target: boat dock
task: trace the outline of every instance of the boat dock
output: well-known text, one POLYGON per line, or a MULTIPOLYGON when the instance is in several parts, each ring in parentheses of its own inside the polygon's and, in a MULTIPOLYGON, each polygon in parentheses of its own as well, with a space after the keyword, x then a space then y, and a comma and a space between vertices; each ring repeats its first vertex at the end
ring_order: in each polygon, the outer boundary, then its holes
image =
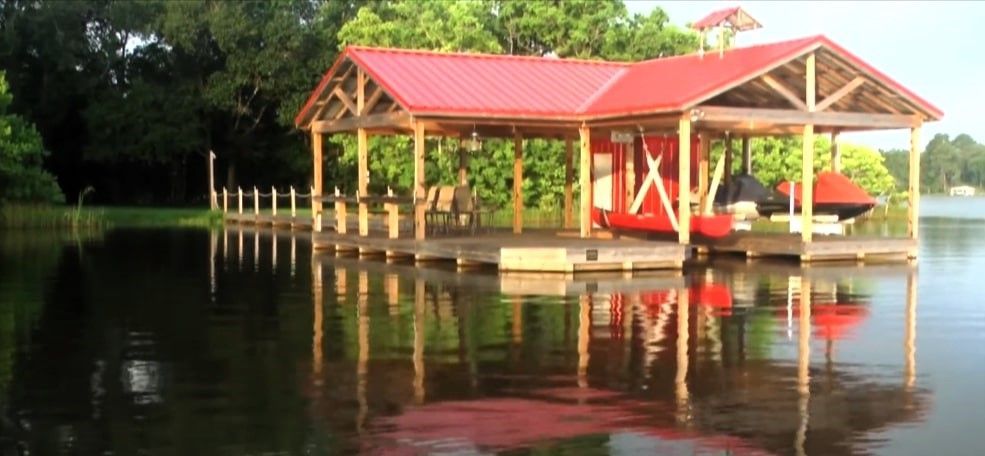
POLYGON ((817 235, 808 243, 803 242, 800 233, 776 233, 734 232, 725 237, 716 239, 698 238, 693 241, 699 254, 738 254, 750 259, 765 257, 793 259, 805 263, 820 261, 841 261, 845 260, 864 261, 906 261, 917 257, 917 239, 867 236, 817 235))

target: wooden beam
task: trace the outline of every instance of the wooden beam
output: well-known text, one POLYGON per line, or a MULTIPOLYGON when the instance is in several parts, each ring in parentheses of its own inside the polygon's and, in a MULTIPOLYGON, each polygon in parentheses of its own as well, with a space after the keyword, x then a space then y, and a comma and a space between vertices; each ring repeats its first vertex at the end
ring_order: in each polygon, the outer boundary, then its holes
MULTIPOLYGON (((909 203, 908 206, 908 234, 911 239, 918 239, 919 231, 920 177, 920 140, 921 126, 912 127, 910 131, 909 175, 908 194, 909 203)), ((915 257, 915 252, 911 256, 915 257)))
POLYGON ((514 234, 518 234, 522 232, 523 218, 523 193, 522 189, 523 183, 523 136, 519 133, 514 133, 514 156, 513 179, 513 220, 512 225, 514 234))
POLYGON ((591 159, 591 136, 590 129, 587 125, 583 125, 579 128, 580 144, 579 175, 580 195, 580 209, 579 214, 580 236, 584 239, 592 236, 592 222, 591 218, 592 204, 591 159))
POLYGON ((332 94, 342 102, 350 112, 354 115, 358 115, 358 110, 356 105, 353 101, 351 97, 345 92, 340 85, 333 90, 332 94))
MULTIPOLYGON (((368 183, 369 179, 368 162, 368 135, 365 129, 357 129, 357 196, 361 198, 368 196, 368 183)), ((358 215, 359 235, 364 237, 369 235, 368 230, 369 225, 368 216, 368 207, 367 203, 360 201, 358 204, 358 215)))
MULTIPOLYGON (((813 226, 813 182, 814 172, 813 168, 814 158, 814 124, 805 124, 803 131, 803 150, 801 192, 801 233, 802 242, 806 244, 812 242, 813 226)), ((806 85, 805 96, 807 108, 811 112, 815 111, 816 89, 816 56, 813 52, 807 55, 806 66, 806 85)))
POLYGON ((371 94, 367 99, 364 105, 360 111, 360 115, 365 115, 370 112, 371 112, 381 98, 384 93, 382 87, 377 85, 374 90, 371 94))
POLYGON ((838 142, 838 136, 839 132, 836 130, 831 133, 831 146, 831 171, 837 173, 841 173, 841 155, 840 146, 838 142))
POLYGON ((824 99, 815 106, 815 111, 823 111, 839 101, 860 86, 866 82, 865 78, 861 76, 857 76, 857 77, 824 99))
POLYGON ((763 125, 801 125, 809 123, 819 126, 828 127, 874 129, 887 129, 910 128, 920 121, 919 117, 910 115, 836 112, 804 112, 792 110, 753 108, 744 108, 713 106, 700 106, 693 111, 701 121, 709 124, 722 123, 730 123, 745 130, 755 130, 763 125))
POLYGON ((350 132, 361 128, 366 129, 381 128, 410 129, 410 116, 405 112, 393 112, 395 113, 374 114, 362 116, 349 117, 332 121, 316 121, 312 123, 312 131, 322 133, 350 132))
POLYGON ((564 201, 564 215, 563 228, 568 229, 573 228, 573 176, 574 172, 573 151, 573 140, 569 135, 565 139, 565 154, 564 158, 565 170, 564 201))
MULTIPOLYGON (((311 197, 313 231, 317 232, 321 231, 322 201, 320 197, 323 192, 323 183, 322 162, 323 155, 322 134, 314 131, 311 134, 312 138, 313 166, 312 190, 314 194, 311 197)), ((242 193, 239 197, 242 198, 242 193)))
POLYGON ((807 111, 809 106, 792 91, 781 82, 767 74, 760 78, 777 93, 781 95, 797 109, 803 111, 807 111))
POLYGON ((678 155, 679 171, 678 181, 679 185, 678 200, 678 210, 679 244, 688 245, 690 241, 690 226, 691 212, 690 201, 691 191, 690 178, 691 148, 690 144, 691 134, 691 124, 690 115, 685 115, 680 118, 678 131, 679 149, 678 155))
POLYGON ((423 123, 413 121, 414 155, 414 225, 415 239, 420 240, 425 239, 426 228, 425 221, 426 202, 425 185, 425 132, 423 123))
POLYGON ((751 146, 750 139, 748 135, 743 135, 741 140, 742 154, 743 165, 742 168, 744 174, 751 175, 752 173, 752 167, 751 146))

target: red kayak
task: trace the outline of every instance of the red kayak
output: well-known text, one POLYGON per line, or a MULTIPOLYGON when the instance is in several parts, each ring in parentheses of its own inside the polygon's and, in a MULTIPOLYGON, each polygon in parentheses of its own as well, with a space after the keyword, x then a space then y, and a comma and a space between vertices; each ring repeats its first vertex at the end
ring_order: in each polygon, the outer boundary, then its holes
MULTIPOLYGON (((594 208, 592 215, 593 222, 603 227, 620 230, 629 230, 659 233, 672 233, 676 232, 669 218, 663 214, 632 214, 613 212, 594 208)), ((729 214, 718 214, 714 215, 691 215, 691 233, 715 238, 727 236, 732 230, 733 224, 733 217, 729 214)))
MULTIPOLYGON (((817 176, 813 194, 815 215, 830 214, 837 215, 839 220, 847 220, 858 216, 873 208, 876 204, 876 200, 842 174, 831 172, 820 172, 817 176)), ((790 193, 790 182, 782 182, 777 187, 777 191, 788 197, 790 193)), ((794 196, 796 209, 799 213, 801 201, 802 189, 798 184, 794 196)))

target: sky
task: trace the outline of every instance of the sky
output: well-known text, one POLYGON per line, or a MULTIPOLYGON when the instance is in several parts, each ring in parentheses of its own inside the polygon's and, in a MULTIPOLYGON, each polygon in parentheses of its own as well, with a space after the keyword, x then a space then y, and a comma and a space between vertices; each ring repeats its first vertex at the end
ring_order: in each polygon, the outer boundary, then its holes
MULTIPOLYGON (((630 12, 647 14, 657 5, 665 10, 673 23, 683 26, 719 9, 738 5, 762 24, 764 28, 740 33, 736 45, 742 46, 823 34, 942 110, 944 114, 942 121, 925 124, 922 134, 924 145, 938 132, 953 136, 966 132, 979 142, 985 142, 985 88, 985 45, 980 28, 985 27, 985 2, 902 2, 742 1, 679 1, 625 0, 630 12)), ((902 130, 895 131, 841 134, 841 140, 870 145, 881 149, 908 148, 909 132, 902 130)))

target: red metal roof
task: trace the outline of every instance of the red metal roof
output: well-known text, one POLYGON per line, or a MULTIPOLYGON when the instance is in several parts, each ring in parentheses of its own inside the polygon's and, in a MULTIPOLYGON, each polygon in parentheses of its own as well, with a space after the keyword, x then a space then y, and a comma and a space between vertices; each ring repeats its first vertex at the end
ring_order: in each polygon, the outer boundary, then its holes
POLYGON ((699 56, 695 54, 646 61, 636 64, 616 81, 593 103, 583 113, 594 115, 622 115, 645 111, 651 112, 677 111, 715 95, 728 88, 740 84, 798 56, 818 46, 817 36, 802 39, 771 44, 732 49, 719 56, 699 56))
POLYGON ((299 126, 307 124, 315 103, 328 86, 334 72, 344 60, 350 59, 361 68, 405 109, 413 115, 443 115, 457 117, 535 118, 579 121, 602 117, 645 113, 682 111, 815 49, 824 47, 905 97, 936 118, 943 116, 941 111, 841 47, 821 35, 788 41, 731 49, 722 56, 699 56, 695 54, 630 63, 549 58, 422 51, 360 47, 348 47, 325 75, 294 121, 299 126))
POLYGON ((717 26, 734 14, 738 12, 741 9, 738 7, 732 7, 713 12, 692 24, 692 28, 699 29, 711 28, 717 26))

